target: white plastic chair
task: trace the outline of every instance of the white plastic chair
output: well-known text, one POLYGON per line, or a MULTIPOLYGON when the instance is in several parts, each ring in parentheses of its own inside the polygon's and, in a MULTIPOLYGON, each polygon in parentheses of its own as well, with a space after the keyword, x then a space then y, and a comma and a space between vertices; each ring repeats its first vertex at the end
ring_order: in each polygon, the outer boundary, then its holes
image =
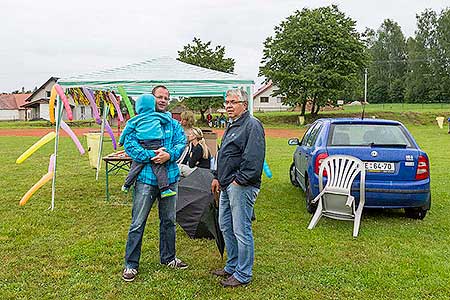
POLYGON ((319 195, 312 200, 312 204, 318 201, 318 206, 309 224, 308 229, 313 229, 322 216, 342 220, 354 220, 353 236, 357 237, 359 230, 360 222, 365 200, 365 167, 362 161, 352 156, 344 155, 332 155, 323 160, 319 169, 319 195), (354 198, 351 194, 352 183, 358 174, 360 174, 360 199, 358 207, 355 210, 355 203, 354 198), (327 180, 325 188, 323 188, 324 170, 327 174, 327 180))

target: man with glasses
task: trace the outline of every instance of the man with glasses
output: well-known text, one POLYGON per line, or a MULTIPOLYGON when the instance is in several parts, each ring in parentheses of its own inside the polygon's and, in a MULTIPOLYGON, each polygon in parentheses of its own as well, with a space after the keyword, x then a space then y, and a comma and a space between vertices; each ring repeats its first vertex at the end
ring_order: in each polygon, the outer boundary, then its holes
POLYGON ((222 269, 212 271, 212 274, 226 278, 220 282, 225 287, 237 287, 247 284, 251 281, 254 256, 254 245, 251 220, 255 201, 260 189, 263 164, 265 153, 265 139, 264 130, 261 123, 248 112, 248 94, 240 89, 231 89, 226 92, 225 108, 232 121, 224 133, 220 149, 217 156, 217 170, 211 187, 213 194, 221 191, 219 203, 219 225, 224 237, 227 255, 226 266, 222 269))
MULTIPOLYGON (((150 161, 159 164, 166 163, 168 182, 173 191, 178 192, 179 171, 176 161, 184 150, 186 141, 183 129, 178 121, 171 119, 169 123, 162 125, 163 131, 162 147, 154 151, 145 149, 139 142, 135 133, 131 133, 126 137, 124 145, 125 151, 134 161, 146 164, 138 176, 135 184, 132 208, 132 218, 127 241, 125 255, 125 267, 121 278, 126 281, 133 281, 138 273, 139 263, 141 252, 143 234, 148 216, 153 203, 158 200, 159 217, 160 221, 159 230, 159 240, 160 263, 176 269, 185 269, 189 266, 176 257, 175 252, 176 229, 175 225, 176 215, 175 205, 178 195, 161 198, 156 177, 152 170, 150 161)), ((151 90, 156 99, 155 110, 161 112, 166 112, 169 100, 169 90, 164 86, 157 86, 151 90)))

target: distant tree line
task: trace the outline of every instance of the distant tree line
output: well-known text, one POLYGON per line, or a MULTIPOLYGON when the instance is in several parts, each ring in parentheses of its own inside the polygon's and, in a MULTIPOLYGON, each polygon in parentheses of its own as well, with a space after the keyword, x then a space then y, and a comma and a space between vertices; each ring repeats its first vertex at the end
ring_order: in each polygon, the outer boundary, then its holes
MULTIPOLYGON (((364 74, 366 69, 368 74, 368 92, 367 99, 369 103, 413 103, 450 102, 450 9, 446 8, 439 13, 428 9, 417 15, 417 29, 414 36, 406 39, 398 23, 387 18, 378 30, 368 29, 363 33, 356 32, 356 22, 340 11, 336 5, 326 7, 298 10, 275 27, 274 34, 266 39, 259 74, 278 87, 273 96, 283 95, 283 103, 292 106, 300 105, 302 116, 306 111, 307 103, 311 103, 309 112, 315 116, 324 105, 335 104, 340 99, 351 101, 364 99, 364 74)), ((224 72, 233 72, 235 61, 231 58, 225 58, 225 48, 221 46, 212 47, 211 42, 204 43, 197 37, 178 52, 180 61, 224 72)), ((206 111, 210 108, 220 107, 224 101, 220 96, 207 98, 189 98, 183 101, 189 108, 200 112, 203 120, 206 111)))
POLYGON ((391 102, 425 103, 438 102, 450 102, 450 10, 446 9, 439 14, 431 10, 426 10, 417 16, 417 29, 414 37, 405 38, 399 25, 394 21, 389 19, 385 20, 378 31, 366 30, 365 34, 368 51, 370 55, 368 88, 368 97, 372 103, 391 102))
POLYGON ((378 30, 367 29, 360 35, 355 29, 355 21, 347 17, 334 4, 333 6, 297 11, 275 27, 275 35, 267 38, 264 44, 264 55, 261 63, 260 74, 273 82, 280 89, 276 93, 286 95, 286 104, 300 105, 304 114, 307 101, 312 103, 311 113, 316 114, 322 106, 333 103, 338 99, 350 100, 363 100, 364 90, 364 71, 368 70, 368 98, 369 103, 404 102, 418 103, 441 102, 450 102, 450 9, 444 9, 439 14, 429 9, 417 15, 417 29, 414 37, 405 38, 398 23, 387 18, 378 30))

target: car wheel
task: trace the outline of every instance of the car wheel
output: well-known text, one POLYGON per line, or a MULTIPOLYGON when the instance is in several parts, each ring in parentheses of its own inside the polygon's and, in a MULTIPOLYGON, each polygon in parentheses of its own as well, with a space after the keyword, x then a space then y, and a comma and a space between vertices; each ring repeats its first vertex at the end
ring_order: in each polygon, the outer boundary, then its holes
POLYGON ((311 203, 313 199, 312 194, 312 192, 310 186, 310 182, 309 177, 306 181, 305 197, 306 201, 306 208, 308 212, 308 213, 312 214, 316 211, 317 207, 317 203, 311 203))
POLYGON ((405 213, 406 217, 414 219, 420 219, 420 220, 424 219, 426 215, 428 210, 427 209, 419 208, 405 208, 405 213))
POLYGON ((295 165, 293 162, 290 167, 289 173, 290 177, 291 184, 295 186, 296 187, 300 186, 299 185, 298 181, 297 183, 296 174, 295 165))

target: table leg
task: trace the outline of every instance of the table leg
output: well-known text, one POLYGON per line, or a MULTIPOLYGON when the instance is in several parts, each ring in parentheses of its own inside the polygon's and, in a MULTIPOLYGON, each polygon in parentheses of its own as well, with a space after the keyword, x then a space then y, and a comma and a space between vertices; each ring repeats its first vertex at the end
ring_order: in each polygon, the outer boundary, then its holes
POLYGON ((106 184, 106 201, 109 201, 109 183, 108 179, 109 175, 109 171, 108 169, 109 163, 107 162, 105 162, 105 170, 106 174, 105 172, 106 178, 105 180, 106 184))

